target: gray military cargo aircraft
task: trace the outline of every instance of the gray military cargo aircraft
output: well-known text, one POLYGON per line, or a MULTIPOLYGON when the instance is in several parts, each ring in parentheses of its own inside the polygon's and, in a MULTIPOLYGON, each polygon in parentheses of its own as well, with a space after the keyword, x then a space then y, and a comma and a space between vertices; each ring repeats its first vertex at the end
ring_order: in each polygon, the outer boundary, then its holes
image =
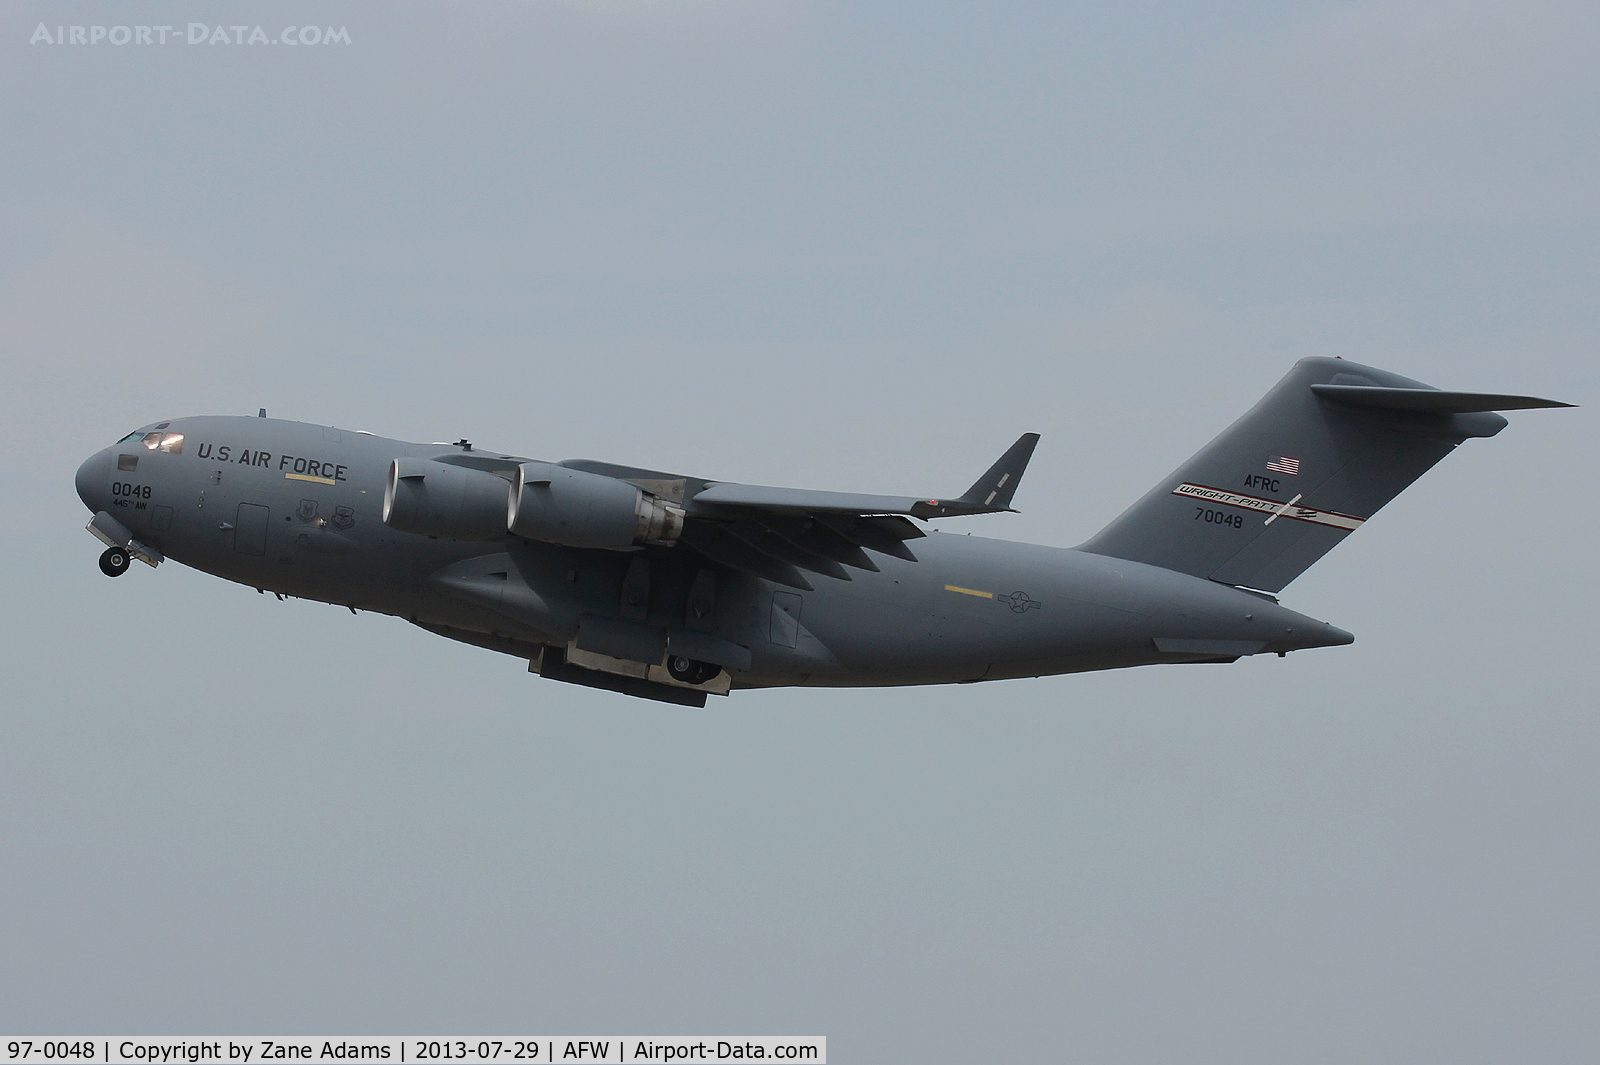
POLYGON ((167 558, 260 590, 396 615, 438 635, 523 658, 540 676, 695 707, 734 688, 962 683, 1164 663, 1231 662, 1243 656, 1351 643, 1352 634, 1283 607, 1274 595, 1466 438, 1495 436, 1508 422, 1493 411, 1570 405, 1529 397, 1452 392, 1341 359, 1306 358, 1244 416, 1087 542, 1069 550, 966 536, 926 536, 916 521, 1007 511, 1039 437, 1026 433, 959 497, 915 498, 755 486, 578 459, 555 463, 476 449, 467 441, 427 445, 268 417, 197 417, 152 423, 84 461, 75 478, 108 576, 122 575, 134 557, 154 567, 167 558))

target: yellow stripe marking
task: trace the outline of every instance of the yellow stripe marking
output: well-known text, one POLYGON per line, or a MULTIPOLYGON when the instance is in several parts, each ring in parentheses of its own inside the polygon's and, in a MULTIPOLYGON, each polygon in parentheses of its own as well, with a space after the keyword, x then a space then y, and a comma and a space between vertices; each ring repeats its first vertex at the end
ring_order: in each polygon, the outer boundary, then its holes
POLYGON ((292 473, 287 473, 284 475, 286 479, 311 482, 333 486, 337 484, 336 480, 322 477, 292 473))
POLYGON ((995 593, 971 589, 947 584, 944 590, 952 592, 990 599, 995 599, 995 593))

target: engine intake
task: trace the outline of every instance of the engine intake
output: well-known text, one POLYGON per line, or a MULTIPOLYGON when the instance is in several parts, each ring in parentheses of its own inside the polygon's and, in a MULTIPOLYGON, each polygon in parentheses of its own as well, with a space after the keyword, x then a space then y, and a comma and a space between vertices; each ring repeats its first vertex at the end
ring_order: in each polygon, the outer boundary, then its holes
POLYGON ((514 536, 573 547, 618 549, 645 542, 668 542, 681 537, 685 512, 619 479, 542 462, 523 463, 511 492, 505 523, 514 536))
POLYGON ((382 521, 396 530, 458 541, 489 541, 505 539, 507 506, 512 486, 501 476, 426 459, 398 458, 391 463, 385 487, 382 521))

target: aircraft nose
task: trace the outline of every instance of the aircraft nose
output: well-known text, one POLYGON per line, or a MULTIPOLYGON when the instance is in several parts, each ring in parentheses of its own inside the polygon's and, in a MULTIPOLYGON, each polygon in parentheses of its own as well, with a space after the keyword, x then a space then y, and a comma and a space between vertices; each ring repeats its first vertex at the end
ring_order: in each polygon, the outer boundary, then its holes
POLYGON ((75 486, 77 493, 86 507, 92 511, 104 509, 96 503, 103 490, 107 463, 108 452, 102 451, 83 462, 78 469, 75 478, 75 486))

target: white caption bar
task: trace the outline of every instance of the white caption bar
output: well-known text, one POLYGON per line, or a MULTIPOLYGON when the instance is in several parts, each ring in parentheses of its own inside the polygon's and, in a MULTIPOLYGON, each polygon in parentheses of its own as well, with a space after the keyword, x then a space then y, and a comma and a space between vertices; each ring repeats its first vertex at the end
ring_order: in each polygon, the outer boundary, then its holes
POLYGON ((453 1065, 457 1063, 589 1063, 776 1062, 826 1063, 826 1037, 527 1037, 379 1038, 320 1037, 266 1038, 81 1037, 77 1038, 0 1037, 0 1065, 200 1065, 213 1062, 234 1065, 282 1065, 289 1062, 313 1062, 325 1064, 376 1063, 383 1065, 453 1065))

